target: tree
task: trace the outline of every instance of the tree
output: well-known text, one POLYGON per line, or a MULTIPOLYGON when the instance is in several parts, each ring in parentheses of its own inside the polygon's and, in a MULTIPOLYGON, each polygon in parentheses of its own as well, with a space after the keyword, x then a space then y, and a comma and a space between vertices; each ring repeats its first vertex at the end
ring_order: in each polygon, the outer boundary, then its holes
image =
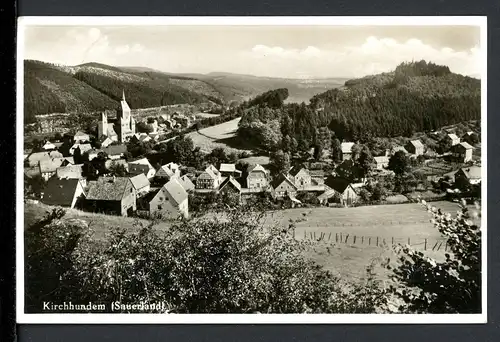
POLYGON ((356 161, 357 164, 362 172, 362 177, 366 177, 373 168, 374 166, 374 158, 373 158, 371 153, 367 146, 363 146, 356 161))
POLYGON ((205 161, 209 164, 211 164, 217 167, 219 167, 221 163, 228 163, 229 159, 225 152, 224 148, 218 147, 212 150, 209 154, 205 156, 205 161))
POLYGON ((270 165, 274 175, 277 175, 281 173, 286 174, 289 170, 291 166, 290 155, 290 154, 281 150, 279 150, 270 154, 270 165))
POLYGON ((371 198, 371 194, 370 193, 367 189, 364 188, 360 190, 359 195, 360 199, 364 202, 367 203, 369 202, 371 198))
POLYGON ((113 161, 110 166, 108 170, 110 172, 108 173, 117 177, 124 177, 128 175, 128 173, 124 165, 113 161))
POLYGON ((53 138, 55 142, 56 141, 61 141, 63 138, 62 134, 60 132, 56 132, 53 138))
POLYGON ((334 163, 338 163, 342 161, 342 154, 341 143, 339 139, 338 138, 334 138, 332 141, 332 159, 334 163))
POLYGON ((455 218, 450 215, 422 201, 432 215, 435 227, 447 238, 447 245, 450 249, 450 254, 446 253, 446 261, 438 262, 418 251, 413 250, 410 246, 400 246, 395 250, 400 254, 398 266, 393 269, 393 277, 398 283, 403 285, 404 289, 391 287, 391 291, 405 302, 400 307, 401 312, 420 313, 460 313, 464 314, 481 312, 481 229, 474 221, 480 217, 480 205, 476 205, 477 212, 470 213, 463 201, 461 209, 455 218))
POLYGON ((390 157, 388 165, 388 169, 393 171, 397 176, 399 176, 408 171, 409 167, 409 159, 403 151, 397 151, 394 155, 390 157))
POLYGON ((148 134, 153 132, 153 128, 149 125, 146 123, 142 121, 140 121, 136 123, 136 131, 139 133, 146 133, 148 134))
POLYGON ((377 183, 374 187, 371 196, 371 200, 374 201, 378 201, 382 200, 386 197, 387 193, 387 191, 383 186, 381 183, 377 183))

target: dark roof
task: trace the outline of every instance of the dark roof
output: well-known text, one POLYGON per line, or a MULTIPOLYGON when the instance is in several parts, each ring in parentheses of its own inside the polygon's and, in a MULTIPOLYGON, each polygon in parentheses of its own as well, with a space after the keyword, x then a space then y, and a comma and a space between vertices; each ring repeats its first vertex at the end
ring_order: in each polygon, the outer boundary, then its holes
POLYGON ((289 182, 291 184, 295 187, 295 186, 291 180, 289 178, 282 174, 281 174, 271 182, 271 185, 274 190, 277 187, 285 181, 289 182))
POLYGON ((66 179, 50 178, 44 190, 43 202, 50 205, 71 206, 79 181, 78 179, 66 179))
POLYGON ((125 190, 130 181, 129 178, 121 177, 102 177, 95 181, 89 181, 88 186, 87 195, 87 199, 92 200, 121 201, 124 196, 125 190))
POLYGON ((238 183, 232 176, 229 176, 220 184, 219 189, 220 190, 222 189, 229 184, 232 184, 234 188, 241 192, 241 187, 240 183, 238 183))
POLYGON ((107 155, 120 155, 128 151, 126 145, 111 145, 102 149, 107 155))
POLYGON ((325 181, 325 185, 336 191, 342 194, 351 183, 347 180, 343 178, 334 176, 329 176, 325 181))

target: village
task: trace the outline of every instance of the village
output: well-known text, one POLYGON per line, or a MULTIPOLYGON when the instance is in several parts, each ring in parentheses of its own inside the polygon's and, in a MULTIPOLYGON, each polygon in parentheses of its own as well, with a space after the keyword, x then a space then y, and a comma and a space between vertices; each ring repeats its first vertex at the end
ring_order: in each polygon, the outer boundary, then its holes
MULTIPOLYGON (((66 133, 59 142, 45 141, 40 150, 25 154, 25 181, 38 177, 43 178, 44 186, 38 192, 38 197, 31 193, 26 196, 48 205, 72 208, 115 215, 170 219, 190 218, 190 196, 204 196, 208 194, 230 195, 240 203, 247 203, 252 196, 263 195, 285 207, 319 206, 344 207, 382 203, 405 203, 416 198, 401 195, 402 190, 386 190, 379 184, 387 184, 389 179, 393 179, 398 166, 389 167, 392 159, 397 155, 418 170, 425 170, 420 178, 412 181, 414 189, 425 191, 432 189, 438 199, 449 199, 474 196, 474 189, 478 189, 481 181, 480 159, 472 153, 480 141, 477 132, 467 131, 460 138, 454 133, 443 133, 441 154, 432 151, 420 140, 410 140, 403 146, 393 146, 381 155, 373 157, 369 170, 364 170, 357 161, 360 154, 354 142, 341 142, 341 157, 337 164, 327 169, 320 163, 304 160, 274 175, 266 165, 252 164, 242 168, 240 163, 228 163, 208 164, 202 169, 196 170, 176 162, 172 162, 154 167, 147 157, 127 158, 127 142, 159 142, 158 130, 168 124, 171 129, 177 126, 189 127, 191 119, 182 115, 176 115, 166 118, 160 126, 156 120, 149 120, 150 133, 137 133, 137 127, 145 122, 136 123, 124 95, 114 120, 103 112, 98 125, 97 138, 86 132, 66 133), (81 160, 91 161, 100 159, 105 167, 93 177, 89 177, 81 160), (107 171, 117 168, 124 171, 118 176, 107 171)), ((398 189, 404 188, 405 184, 399 184, 398 189)))

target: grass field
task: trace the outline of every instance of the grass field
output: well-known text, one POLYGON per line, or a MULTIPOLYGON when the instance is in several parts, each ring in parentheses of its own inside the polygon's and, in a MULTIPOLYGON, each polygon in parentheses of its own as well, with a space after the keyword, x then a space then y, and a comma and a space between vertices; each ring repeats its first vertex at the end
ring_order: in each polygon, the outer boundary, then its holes
POLYGON ((255 164, 259 164, 264 166, 268 164, 269 164, 269 157, 267 156, 250 156, 252 157, 244 158, 240 159, 240 161, 245 162, 251 165, 255 164))
POLYGON ((206 153, 210 153, 215 148, 220 147, 224 148, 227 152, 237 152, 246 151, 248 152, 252 150, 252 146, 240 141, 236 135, 240 118, 236 118, 236 119, 217 125, 205 128, 198 131, 189 133, 188 136, 192 138, 195 146, 200 147, 201 150, 206 153))

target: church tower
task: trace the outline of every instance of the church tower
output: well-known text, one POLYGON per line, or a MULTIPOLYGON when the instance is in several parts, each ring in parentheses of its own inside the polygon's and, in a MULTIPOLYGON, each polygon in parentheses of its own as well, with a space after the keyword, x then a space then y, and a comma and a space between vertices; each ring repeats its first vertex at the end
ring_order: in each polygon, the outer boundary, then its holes
POLYGON ((135 133, 135 121, 132 117, 130 108, 127 102, 126 103, 125 94, 123 90, 122 99, 120 102, 120 106, 117 113, 117 124, 119 131, 118 133, 119 137, 119 141, 123 143, 123 142, 127 141, 129 137, 135 133))
POLYGON ((101 119, 98 123, 98 139, 100 139, 103 135, 107 135, 107 130, 108 124, 107 115, 104 111, 102 114, 101 112, 101 119))

